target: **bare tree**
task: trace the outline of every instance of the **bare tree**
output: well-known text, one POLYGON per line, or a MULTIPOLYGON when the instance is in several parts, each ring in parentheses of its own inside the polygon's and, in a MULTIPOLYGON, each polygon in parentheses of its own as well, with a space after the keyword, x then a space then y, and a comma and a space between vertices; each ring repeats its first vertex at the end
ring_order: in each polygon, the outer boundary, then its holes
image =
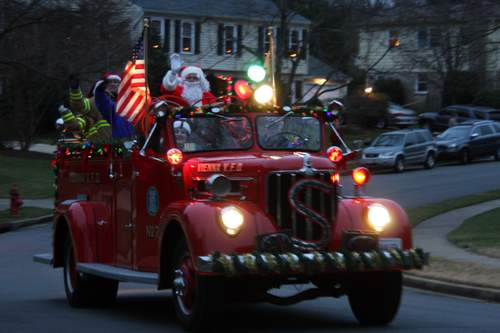
POLYGON ((104 71, 120 71, 131 51, 130 30, 130 21, 126 14, 128 1, 122 0, 96 1, 91 0, 67 1, 52 0, 12 1, 0 0, 0 6, 3 10, 0 19, 0 72, 6 84, 3 94, 0 98, 0 117, 4 126, 1 133, 19 141, 23 149, 28 149, 32 139, 42 123, 49 118, 55 118, 55 105, 64 101, 67 94, 66 79, 71 73, 93 80, 104 71))

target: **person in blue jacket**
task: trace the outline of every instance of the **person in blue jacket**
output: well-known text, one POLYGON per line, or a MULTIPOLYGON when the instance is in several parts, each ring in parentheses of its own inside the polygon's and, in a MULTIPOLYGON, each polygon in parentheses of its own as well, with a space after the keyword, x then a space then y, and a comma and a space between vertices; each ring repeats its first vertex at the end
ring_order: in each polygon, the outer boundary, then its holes
POLYGON ((130 123, 124 118, 116 114, 116 101, 118 88, 121 80, 118 75, 109 74, 104 77, 102 82, 97 84, 94 90, 94 94, 95 104, 105 119, 111 124, 112 130, 112 138, 130 138, 134 136, 134 129, 131 123, 130 123))

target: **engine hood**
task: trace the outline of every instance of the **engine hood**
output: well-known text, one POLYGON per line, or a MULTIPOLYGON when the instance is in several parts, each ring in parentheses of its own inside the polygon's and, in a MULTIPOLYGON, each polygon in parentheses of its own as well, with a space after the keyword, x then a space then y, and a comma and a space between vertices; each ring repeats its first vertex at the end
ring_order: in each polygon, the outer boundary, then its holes
POLYGON ((184 166, 184 174, 203 176, 218 173, 233 175, 252 175, 274 171, 293 170, 300 170, 304 168, 306 164, 310 164, 311 169, 334 171, 336 166, 329 161, 326 157, 299 152, 281 152, 277 153, 257 153, 233 155, 224 155, 205 157, 198 157, 189 159, 184 166))

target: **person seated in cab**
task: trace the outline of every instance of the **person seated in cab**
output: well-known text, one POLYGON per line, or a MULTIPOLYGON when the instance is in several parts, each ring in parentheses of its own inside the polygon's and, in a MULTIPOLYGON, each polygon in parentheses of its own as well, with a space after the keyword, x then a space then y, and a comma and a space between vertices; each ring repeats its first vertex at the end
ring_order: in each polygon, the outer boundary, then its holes
POLYGON ((196 143, 191 141, 191 127, 187 120, 177 120, 173 122, 173 131, 176 144, 177 147, 184 152, 195 151, 197 147, 196 143))

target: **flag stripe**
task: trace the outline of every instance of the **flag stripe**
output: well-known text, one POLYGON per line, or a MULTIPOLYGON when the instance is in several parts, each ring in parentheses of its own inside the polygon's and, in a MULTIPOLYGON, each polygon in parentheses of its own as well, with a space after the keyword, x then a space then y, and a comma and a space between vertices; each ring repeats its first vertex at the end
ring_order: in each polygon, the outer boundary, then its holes
POLYGON ((142 43, 142 37, 134 50, 132 60, 127 63, 122 75, 122 81, 118 90, 117 109, 117 113, 135 125, 146 115, 145 107, 145 103, 149 102, 150 98, 149 99, 148 89, 146 89, 145 70, 145 64, 143 59, 137 59, 139 51, 142 46, 139 43, 142 43))

